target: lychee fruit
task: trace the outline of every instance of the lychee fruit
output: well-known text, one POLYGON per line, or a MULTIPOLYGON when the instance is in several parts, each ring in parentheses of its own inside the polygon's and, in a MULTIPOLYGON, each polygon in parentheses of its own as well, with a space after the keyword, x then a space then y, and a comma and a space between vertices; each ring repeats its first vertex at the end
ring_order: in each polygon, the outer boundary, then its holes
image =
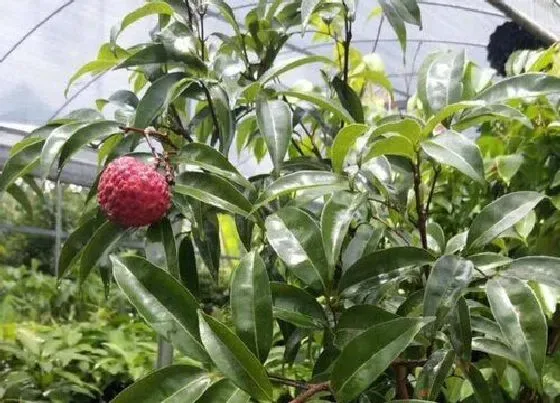
POLYGON ((102 210, 110 221, 114 222, 124 227, 142 227, 158 221, 164 216, 170 206, 170 191, 166 178, 153 167, 135 159, 129 156, 123 156, 109 163, 101 175, 98 184, 98 201, 102 210))

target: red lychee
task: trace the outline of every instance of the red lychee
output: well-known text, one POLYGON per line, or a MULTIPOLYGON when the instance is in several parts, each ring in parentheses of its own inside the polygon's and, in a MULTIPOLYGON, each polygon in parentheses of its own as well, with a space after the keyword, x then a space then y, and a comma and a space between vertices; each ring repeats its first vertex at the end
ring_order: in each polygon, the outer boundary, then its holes
POLYGON ((125 156, 112 161, 105 169, 100 178, 98 186, 98 201, 102 210, 110 220, 124 227, 142 227, 158 221, 164 216, 170 206, 170 193, 169 186, 164 176, 152 167, 141 162, 132 157, 125 156))

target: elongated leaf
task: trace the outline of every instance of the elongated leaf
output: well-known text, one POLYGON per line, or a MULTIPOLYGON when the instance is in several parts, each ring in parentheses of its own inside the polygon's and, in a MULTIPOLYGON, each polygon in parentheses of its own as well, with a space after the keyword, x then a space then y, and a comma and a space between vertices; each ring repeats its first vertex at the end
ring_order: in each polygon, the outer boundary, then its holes
POLYGON ((406 51, 406 43, 407 35, 405 22, 417 25, 421 28, 422 24, 419 9, 416 0, 383 0, 379 2, 384 14, 397 35, 400 44, 404 55, 406 51))
POLYGON ((484 101, 461 101, 446 106, 441 110, 434 116, 429 119, 422 131, 422 136, 427 136, 431 134, 438 124, 447 119, 451 117, 458 112, 468 109, 479 107, 483 107, 485 105, 484 101))
POLYGON ((196 257, 191 236, 185 236, 180 244, 178 254, 178 262, 181 282, 191 293, 195 298, 199 296, 199 283, 198 272, 196 262, 196 257))
POLYGON ((225 20, 231 25, 237 35, 241 34, 240 28, 234 13, 232 9, 225 1, 221 0, 208 0, 207 4, 213 5, 219 9, 220 13, 225 20))
POLYGON ((484 184, 484 170, 482 156, 480 150, 476 144, 460 134, 452 131, 446 131, 446 132, 426 141, 422 142, 421 146, 424 152, 441 164, 451 166, 473 179, 484 184))
POLYGON ((148 3, 126 15, 122 21, 117 35, 124 31, 127 27, 141 19, 147 16, 158 14, 163 15, 173 15, 174 11, 170 5, 163 1, 154 1, 148 3))
POLYGON ((331 152, 331 156, 333 171, 337 173, 342 172, 345 158, 350 150, 354 145, 357 139, 367 131, 368 127, 362 124, 352 124, 346 126, 339 131, 334 140, 331 152))
POLYGON ((504 272, 505 275, 519 278, 525 280, 532 280, 549 286, 560 287, 560 258, 545 256, 530 256, 513 260, 504 272))
POLYGON ((462 359, 466 361, 471 361, 471 343, 472 339, 471 322, 471 317, 468 305, 463 297, 460 297, 450 318, 450 329, 449 327, 450 340, 457 355, 462 359))
POLYGON ((329 270, 322 241, 320 228, 310 215, 302 210, 292 207, 286 207, 273 214, 268 216, 265 223, 267 239, 278 255, 296 277, 300 278, 303 282, 318 291, 326 291, 330 281, 329 270))
POLYGON ((230 381, 226 379, 222 379, 214 384, 204 392, 204 393, 196 403, 216 403, 220 402, 229 403, 249 403, 250 397, 247 393, 237 387, 230 381))
POLYGON ((156 403, 163 402, 168 403, 177 402, 195 402, 211 384, 211 380, 210 375, 199 368, 184 365, 172 365, 165 368, 155 371, 140 379, 124 390, 111 402, 116 403, 156 403))
POLYGON ((321 95, 314 93, 294 91, 283 91, 278 94, 288 97, 291 97, 299 99, 303 101, 311 102, 317 106, 322 110, 330 112, 342 120, 348 123, 354 123, 355 121, 351 115, 338 103, 321 95))
POLYGON ((264 84, 272 79, 277 77, 287 72, 297 68, 304 65, 315 63, 321 63, 329 65, 333 65, 333 60, 327 57, 319 55, 312 55, 310 56, 300 57, 292 59, 282 63, 279 63, 268 70, 258 79, 263 84, 264 84))
POLYGON ((254 206, 255 209, 263 205, 280 196, 297 191, 312 190, 317 197, 339 190, 345 190, 349 187, 347 180, 342 176, 330 172, 318 171, 301 171, 283 176, 278 179, 269 186, 259 197, 254 206))
POLYGON ((220 140, 220 150, 224 155, 228 155, 231 144, 235 135, 235 120, 232 112, 230 108, 228 93, 220 85, 213 85, 208 88, 208 93, 210 96, 217 122, 220 140))
POLYGON ((273 313, 276 318, 303 328, 316 328, 321 329, 327 325, 327 320, 323 309, 315 298, 300 288, 286 284, 274 282, 270 284, 273 300, 273 313))
POLYGON ((436 316, 435 326, 434 330, 438 330, 449 313, 453 309, 461 295, 462 291, 468 286, 471 280, 474 267, 473 262, 451 255, 439 257, 432 269, 426 284, 424 299, 424 316, 436 316))
POLYGON ((109 251, 124 234, 124 229, 109 221, 107 221, 95 231, 84 248, 80 260, 80 282, 83 283, 85 281, 92 269, 98 262, 106 251, 109 251))
POLYGON ((509 193, 484 207, 480 213, 476 216, 471 225, 467 239, 467 249, 473 249, 481 247, 494 239, 501 233, 514 225, 528 214, 545 196, 537 192, 525 191, 509 193))
POLYGON ((506 344, 498 340, 488 338, 480 337, 474 337, 472 340, 472 348, 474 351, 478 351, 504 358, 517 365, 522 365, 519 360, 519 358, 513 350, 506 344))
POLYGON ((492 396, 491 390, 488 384, 484 378, 481 372, 473 363, 469 362, 463 362, 462 367, 463 371, 470 382, 471 383, 475 398, 479 403, 494 403, 492 396))
POLYGON ((452 350, 441 349, 433 352, 422 369, 418 378, 415 389, 415 397, 429 400, 436 401, 444 382, 453 366, 455 354, 452 350))
POLYGON ((234 186, 227 181, 219 177, 209 173, 191 172, 184 172, 176 178, 175 192, 192 197, 204 203, 210 204, 232 213, 246 216, 252 211, 252 205, 234 186))
POLYGON ((24 210, 27 215, 32 216, 33 214, 33 209, 31 203, 24 190, 19 186, 13 183, 6 188, 6 192, 12 196, 21 206, 24 210))
POLYGON ((354 338, 365 331, 372 326, 395 319, 399 316, 373 305, 354 305, 343 312, 338 321, 335 334, 335 345, 340 349, 345 348, 343 347, 354 338))
POLYGON ((164 269, 170 273, 175 279, 180 279, 180 275, 177 258, 177 253, 175 239, 172 226, 168 218, 164 218, 158 222, 151 225, 146 232, 146 240, 145 251, 147 260, 151 263, 164 269))
POLYGON ((135 117, 134 126, 138 128, 144 128, 150 125, 152 122, 160 112, 166 101, 170 91, 178 81, 185 77, 185 74, 181 72, 172 72, 164 75, 152 83, 140 101, 137 108, 135 117))
MULTIPOLYGON (((415 146, 423 139, 422 130, 419 120, 412 118, 404 118, 396 118, 383 123, 373 129, 370 136, 370 140, 374 139, 378 136, 385 134, 396 133, 406 138, 415 146)), ((388 119, 389 117, 384 118, 388 119)))
POLYGON ((321 2, 321 0, 302 0, 301 5, 301 25, 302 35, 304 34, 307 26, 315 9, 321 2))
POLYGON ((98 121, 78 129, 71 135, 61 148, 58 169, 61 170, 71 157, 83 147, 90 143, 98 140, 102 140, 116 133, 120 133, 119 125, 114 121, 98 121))
POLYGON ((517 121, 529 128, 534 127, 529 119, 519 110, 506 105, 489 105, 475 108, 465 113, 453 124, 453 128, 456 130, 462 131, 470 127, 476 126, 488 121, 498 120, 511 121, 517 121))
POLYGON ((40 168, 42 175, 42 180, 45 180, 48 175, 55 160, 58 156, 65 142, 79 129, 87 125, 86 123, 71 123, 69 124, 60 126, 53 130, 47 138, 41 151, 40 162, 40 168))
POLYGON ((348 112, 357 123, 364 123, 364 112, 360 97, 356 93, 350 86, 341 79, 339 77, 335 77, 332 81, 332 85, 335 90, 342 105, 348 112))
POLYGON ((375 226, 363 224, 359 226, 342 255, 342 268, 344 272, 355 263, 359 258, 376 250, 379 243, 384 233, 384 228, 381 224, 375 226))
POLYGON ((259 97, 257 101, 256 110, 257 121, 260 132, 265 138, 266 144, 276 172, 279 172, 282 163, 284 159, 289 146, 293 130, 292 123, 292 112, 287 103, 281 100, 274 100, 270 101, 263 97, 259 97))
POLYGON ((354 214, 365 199, 362 195, 345 192, 338 192, 333 194, 324 207, 321 216, 321 232, 325 254, 330 268, 328 277, 330 282, 333 276, 335 265, 338 261, 343 241, 347 233, 354 214))
POLYGON ((169 61, 171 58, 167 53, 163 44, 156 43, 150 44, 136 52, 127 58, 115 67, 115 69, 127 68, 137 66, 149 64, 165 63, 169 61))
POLYGON ((72 76, 69 80, 67 85, 64 91, 64 96, 66 97, 72 84, 82 77, 87 74, 97 75, 105 72, 113 68, 118 62, 118 58, 112 59, 99 59, 91 61, 80 67, 72 76))
POLYGON ((132 256, 120 258, 111 256, 115 280, 132 304, 156 332, 170 341, 183 353, 188 357, 207 364, 209 359, 200 341, 199 325, 197 316, 198 302, 180 283, 164 270, 153 265, 143 258, 132 256))
POLYGON ((25 144, 19 146, 16 152, 12 148, 12 153, 2 168, 2 171, 0 175, 0 192, 5 190, 19 177, 31 172, 39 163, 40 153, 44 140, 36 138, 38 139, 25 139, 20 143, 25 142, 25 144))
POLYGON ((546 320, 538 301, 531 288, 521 280, 510 278, 494 278, 487 283, 487 294, 491 309, 505 339, 514 353, 523 364, 524 371, 533 387, 540 385, 540 378, 544 363, 547 345, 547 329, 546 320))
POLYGON ((501 339, 503 338, 501 331, 498 324, 494 321, 485 317, 477 315, 471 315, 471 321, 472 329, 473 331, 481 333, 488 338, 501 339))
POLYGON ((272 400, 272 386, 268 378, 265 370, 258 360, 235 334, 229 330, 226 326, 209 316, 199 312, 200 330, 202 341, 208 352, 212 360, 222 373, 239 387, 251 395, 253 398, 268 401, 272 400))
POLYGON ((432 263, 436 258, 424 249, 412 247, 396 247, 387 249, 376 251, 361 258, 345 271, 340 280, 339 285, 339 290, 343 290, 348 287, 360 282, 397 269, 409 266, 421 266, 432 263))
POLYGON ((176 21, 169 24, 157 35, 159 40, 162 42, 166 52, 173 60, 181 61, 188 66, 189 71, 193 71, 196 70, 202 73, 206 73, 207 68, 204 62, 198 57, 197 40, 191 29, 181 22, 176 21))
POLYGON ((244 256, 235 270, 231 280, 230 303, 232 311, 232 317, 236 332, 239 337, 261 362, 265 362, 272 345, 273 327, 272 299, 267 271, 263 260, 254 250, 244 256))
POLYGON ((513 98, 532 99, 536 97, 556 94, 560 93, 560 78, 544 73, 527 73, 504 79, 500 81, 478 94, 476 98, 491 103, 499 103, 513 98))
POLYGON ((371 144, 368 151, 362 161, 367 161, 373 158, 384 155, 392 155, 405 157, 414 160, 415 156, 415 151, 414 146, 408 138, 402 135, 395 133, 390 133, 384 135, 373 142, 371 144))
POLYGON ((518 171, 522 164, 524 160, 523 155, 517 154, 511 155, 504 155, 496 157, 496 163, 497 171, 500 177, 508 184, 518 171))
POLYGON ((193 238, 205 265, 216 282, 219 281, 219 272, 221 252, 220 233, 220 226, 217 213, 211 210, 203 211, 201 203, 195 200, 192 204, 196 222, 196 227, 193 232, 193 238))
POLYGON ((253 186, 229 161, 225 156, 215 149, 203 143, 190 143, 182 148, 181 155, 173 159, 175 162, 180 163, 191 164, 236 183, 248 188, 253 188, 253 186))
POLYGON ((411 342, 420 330, 430 320, 425 318, 400 318, 385 322, 371 327, 348 343, 335 362, 331 376, 331 384, 338 402, 348 402, 355 398, 383 373, 391 363, 411 342))
POLYGON ((435 114, 448 105, 452 104, 461 100, 462 94, 462 80, 463 76, 465 55, 463 51, 456 52, 452 51, 440 52, 430 55, 421 66, 418 77, 418 97, 422 101, 424 108, 428 114, 435 114))

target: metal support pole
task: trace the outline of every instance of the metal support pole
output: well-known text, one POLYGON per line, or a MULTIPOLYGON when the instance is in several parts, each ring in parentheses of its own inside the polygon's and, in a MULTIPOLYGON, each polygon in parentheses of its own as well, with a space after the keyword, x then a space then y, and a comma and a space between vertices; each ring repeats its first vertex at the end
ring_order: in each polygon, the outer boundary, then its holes
POLYGON ((63 186, 58 180, 55 186, 55 247, 54 255, 55 261, 55 276, 58 277, 59 273, 59 268, 61 248, 62 232, 62 210, 63 194, 62 190, 63 186))

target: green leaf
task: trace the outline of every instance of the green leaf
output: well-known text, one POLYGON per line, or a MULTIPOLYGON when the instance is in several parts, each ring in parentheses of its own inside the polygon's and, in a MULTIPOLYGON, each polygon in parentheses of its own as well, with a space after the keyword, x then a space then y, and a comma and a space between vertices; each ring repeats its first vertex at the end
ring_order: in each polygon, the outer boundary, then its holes
POLYGON ((229 403, 249 403, 250 397, 247 393, 237 387, 230 381, 226 379, 222 379, 214 384, 206 390, 200 399, 196 400, 196 403, 216 403, 220 402, 229 403))
POLYGON ((330 112, 337 117, 342 120, 348 123, 355 123, 355 121, 351 115, 341 105, 336 102, 321 95, 315 93, 295 91, 291 90, 292 91, 285 91, 279 92, 279 94, 287 97, 291 97, 295 98, 312 103, 319 107, 321 111, 322 110, 330 112))
POLYGON ((331 156, 333 171, 337 173, 341 173, 343 169, 345 159, 348 153, 355 144, 357 139, 367 131, 368 127, 367 125, 359 124, 352 124, 344 127, 339 131, 334 140, 331 151, 331 156))
POLYGON ((501 233, 514 225, 529 213, 545 196, 537 192, 525 191, 521 191, 504 195, 497 200, 485 206, 479 214, 474 218, 469 231, 467 239, 467 249, 473 249, 478 248, 483 246, 491 241, 501 233))
POLYGON ((263 260, 254 250, 244 256, 233 273, 231 281, 230 300, 233 321, 237 335, 261 362, 265 362, 272 345, 273 331, 273 320, 272 299, 267 271, 263 260))
POLYGON ((208 352, 212 360, 222 373, 239 387, 248 393, 255 399, 270 401, 272 400, 272 386, 269 380, 265 369, 240 339, 224 325, 209 316, 199 312, 200 330, 202 341, 208 352))
POLYGON ((178 262, 181 282, 195 298, 199 296, 199 281, 194 248, 191 236, 185 236, 180 244, 178 252, 178 262))
POLYGON ((214 111, 217 121, 220 139, 220 150, 226 157, 229 153, 229 149, 235 136, 235 119, 233 113, 230 108, 228 93, 219 85, 213 85, 208 88, 208 92, 210 96, 214 111))
POLYGON ((302 0, 301 5, 301 26, 302 36, 305 32, 308 24, 314 11, 322 2, 321 0, 302 0))
POLYGON ((457 102, 461 100, 463 87, 462 82, 464 67, 465 55, 464 51, 455 52, 453 51, 446 51, 432 54, 427 57, 420 68, 418 76, 418 97, 422 102, 427 115, 436 114, 446 106, 457 102))
POLYGON ((466 361, 471 361, 471 343, 472 339, 471 322, 471 317, 468 305, 463 297, 460 297, 457 302, 453 313, 450 318, 449 337, 452 345, 458 357, 466 361))
POLYGON ((143 258, 132 256, 119 258, 111 256, 113 267, 113 274, 118 285, 139 313, 156 332, 170 341, 186 356, 202 363, 208 363, 209 359, 200 341, 198 318, 196 312, 198 308, 198 302, 180 283, 164 270, 153 265, 143 258))
POLYGON ((146 232, 146 239, 145 252, 147 260, 151 263, 165 270, 175 278, 180 280, 180 275, 177 258, 177 253, 175 239, 171 223, 167 217, 149 226, 146 232))
POLYGON ((383 0, 378 2, 387 18, 387 19, 397 35, 399 41, 404 55, 406 51, 407 36, 405 22, 419 26, 421 29, 422 25, 420 14, 420 11, 416 0, 383 0))
POLYGON ((428 400, 436 401, 444 382, 452 368, 456 354, 451 350, 442 349, 433 352, 422 369, 416 383, 415 392, 415 397, 428 400))
POLYGON ((314 328, 321 329, 328 324, 324 311, 320 304, 317 302, 315 298, 300 288, 286 284, 274 282, 270 284, 273 300, 273 311, 275 318, 279 319, 303 328, 314 328))
POLYGON ((496 159, 496 164, 498 173, 503 180, 508 184, 518 171, 522 164, 524 160, 523 155, 517 154, 511 155, 498 156, 496 159))
POLYGON ((430 320, 426 318, 398 318, 371 327, 348 343, 335 362, 331 376, 331 385, 335 393, 336 399, 341 402, 348 402, 357 397, 374 381, 379 377, 399 354, 406 349, 420 330, 430 320))
POLYGON ((195 402, 211 384, 211 380, 210 375, 199 368, 186 365, 172 365, 153 372, 135 382, 130 386, 121 392, 116 398, 112 400, 112 403, 156 403, 163 402, 168 403, 177 402, 195 402))
POLYGON ((208 0, 206 4, 213 5, 219 9, 220 13, 225 20, 231 25, 237 35, 241 37, 241 33, 239 25, 237 21, 234 13, 232 9, 225 1, 221 0, 208 0))
POLYGON ((193 172, 184 172, 176 178, 175 192, 192 197, 204 203, 210 204, 232 213, 247 216, 252 211, 252 206, 242 193, 237 190, 231 183, 219 177, 209 173, 193 172))
POLYGON ((341 79, 339 77, 335 77, 332 81, 332 85, 335 90, 342 105, 349 113, 352 117, 357 123, 364 123, 364 111, 362 105, 361 99, 351 87, 341 79))
POLYGON ((214 174, 222 177, 245 187, 250 188, 254 187, 229 161, 225 156, 215 149, 203 143, 189 143, 182 148, 180 156, 173 159, 174 162, 185 164, 194 165, 214 174))
POLYGON ((485 183, 483 162, 480 150, 475 143, 458 133, 451 131, 446 132, 428 140, 422 141, 421 146, 426 154, 441 164, 452 166, 464 174, 481 183, 485 183))
MULTIPOLYGON (((474 337, 472 340, 472 348, 474 351, 478 351, 497 356, 505 359, 519 366, 522 366, 515 352, 513 352, 509 346, 503 342, 499 340, 489 338, 481 337, 474 337)), ((500 340, 504 337, 500 335, 500 340)))
POLYGON ((516 121, 529 128, 534 127, 529 119, 519 110, 506 105, 488 105, 475 108, 462 115, 453 125, 454 130, 462 131, 470 127, 476 126, 488 121, 508 121, 506 122, 516 121))
POLYGON ((523 365, 524 371, 533 387, 540 388, 542 371, 547 347, 547 326, 545 316, 533 291, 524 281, 513 278, 495 278, 487 282, 487 294, 491 309, 504 337, 514 354, 518 356, 523 365))
POLYGON ((161 15, 167 15, 171 16, 174 12, 173 8, 165 2, 161 1, 152 1, 133 11, 126 15, 122 21, 118 33, 116 34, 113 42, 115 42, 118 35, 124 31, 127 27, 141 19, 147 16, 156 14, 161 15))
POLYGON ((489 386, 479 369, 475 367, 473 363, 467 362, 462 362, 462 368, 465 375, 470 382, 471 383, 475 398, 479 403, 493 403, 492 394, 489 386))
POLYGON ((321 222, 320 224, 324 250, 326 255, 327 262, 330 268, 329 275, 329 282, 331 281, 334 273, 335 264, 338 262, 344 239, 348 231, 351 222, 356 211, 364 201, 364 197, 359 194, 354 194, 347 192, 337 192, 332 194, 331 198, 325 203, 321 216, 321 222))
POLYGON ((395 133, 407 138, 415 147, 423 139, 422 130, 418 119, 408 118, 402 118, 396 115, 394 120, 390 120, 385 123, 383 123, 378 126, 371 132, 370 139, 375 139, 376 136, 387 134, 395 133))
POLYGON ((335 346, 342 350, 349 342, 357 336, 365 331, 372 326, 395 319, 399 316, 373 305, 355 305, 345 310, 344 310, 337 323, 335 334, 335 346))
POLYGON ((560 258, 547 256, 529 256, 513 260, 507 269, 503 271, 503 274, 509 276, 516 277, 523 280, 532 280, 537 282, 543 284, 560 288, 560 258))
POLYGON ((265 223, 267 239, 278 255, 295 276, 299 278, 307 285, 318 291, 326 291, 330 282, 329 268, 324 251, 320 228, 312 217, 302 210, 292 207, 286 207, 268 216, 265 223))
POLYGON ((13 152, 2 168, 2 171, 0 175, 0 192, 6 190, 17 178, 33 171, 39 163, 40 154, 44 141, 43 139, 29 140, 25 139, 26 143, 18 148, 16 152, 12 151, 13 152))
POLYGON ((106 251, 111 250, 113 246, 117 243, 124 234, 124 229, 109 221, 105 221, 92 235, 82 252, 80 260, 80 283, 84 282, 93 268, 98 262, 106 251))
POLYGON ((216 282, 219 282, 219 272, 221 253, 220 230, 220 226, 217 213, 210 209, 204 209, 200 202, 193 200, 191 203, 196 225, 193 229, 193 238, 205 265, 216 282))
POLYGON ((278 173, 287 151, 292 137, 292 112, 287 103, 281 100, 269 100, 262 96, 257 99, 256 110, 257 121, 260 132, 264 137, 276 173, 278 173))
POLYGON ((168 95, 178 81, 185 78, 185 73, 179 72, 175 72, 166 74, 154 81, 150 87, 146 91, 139 103, 136 112, 134 126, 138 128, 145 128, 150 125, 155 118, 156 118, 167 101, 168 95))
POLYGON ((469 231, 464 231, 457 234, 450 239, 448 241, 446 245, 445 252, 445 254, 450 255, 448 254, 453 254, 464 249, 466 243, 468 232, 469 231))
POLYGON ((379 225, 373 226, 369 224, 360 224, 342 255, 342 266, 343 272, 353 265, 357 260, 363 256, 376 250, 384 233, 384 225, 379 225))
POLYGON ((7 187, 6 192, 10 194, 23 208, 27 215, 33 216, 33 209, 31 203, 24 190, 19 186, 13 183, 7 187))
POLYGON ((560 93, 560 78, 544 73, 527 73, 504 79, 498 82, 480 93, 476 98, 494 104, 510 100, 515 98, 528 99, 533 99, 541 96, 554 95, 560 93))
POLYGON ((461 101, 446 106, 442 109, 434 116, 429 119, 422 131, 422 137, 426 137, 432 134, 433 131, 439 123, 440 123, 456 114, 456 113, 464 110, 469 109, 480 107, 484 107, 485 102, 481 101, 461 101))
POLYGON ((148 45, 134 53, 119 64, 115 68, 115 70, 120 69, 144 65, 151 64, 165 63, 172 59, 167 53, 163 44, 155 43, 148 45))
POLYGON ((81 128, 75 131, 68 139, 61 148, 58 167, 59 171, 63 168, 67 161, 77 152, 83 147, 92 142, 98 140, 102 140, 116 133, 122 132, 121 131, 118 124, 114 121, 97 121, 81 128))
POLYGON ((364 162, 376 157, 384 155, 393 155, 400 156, 414 160, 416 155, 413 143, 405 136, 395 133, 388 133, 390 134, 385 134, 374 140, 369 147, 369 149, 363 159, 364 162))
POLYGON ((434 331, 438 331, 449 313, 454 307, 461 296, 462 291, 468 286, 471 280, 474 267, 472 262, 453 255, 447 255, 439 258, 434 265, 427 280, 424 297, 424 316, 435 316, 434 331))
POLYGON ((171 59, 182 62, 187 65, 189 71, 198 71, 206 74, 207 68, 204 62, 197 55, 197 40, 191 30, 183 23, 176 21, 166 26, 157 36, 159 40, 163 43, 164 49, 171 59))
POLYGON ((259 197, 254 206, 254 210, 276 198, 289 193, 306 190, 312 190, 317 197, 340 190, 347 190, 349 186, 345 177, 330 172, 320 171, 301 171, 283 176, 278 179, 269 186, 265 190, 259 197))
POLYGON ((115 58, 116 59, 100 59, 89 62, 84 65, 77 71, 72 76, 69 80, 67 85, 64 91, 64 96, 66 97, 72 84, 84 75, 89 74, 98 75, 107 71, 113 68, 118 63, 119 59, 115 58))
POLYGON ((432 263, 435 259, 434 256, 424 249, 412 247, 395 247, 390 249, 379 250, 362 257, 344 272, 339 283, 339 291, 363 281, 397 269, 409 266, 421 266, 432 263))
POLYGON ((258 79, 263 85, 267 82, 287 72, 304 65, 315 63, 323 63, 328 65, 332 65, 334 64, 333 60, 327 57, 319 55, 311 55, 292 59, 284 62, 279 63, 268 70, 258 79))

